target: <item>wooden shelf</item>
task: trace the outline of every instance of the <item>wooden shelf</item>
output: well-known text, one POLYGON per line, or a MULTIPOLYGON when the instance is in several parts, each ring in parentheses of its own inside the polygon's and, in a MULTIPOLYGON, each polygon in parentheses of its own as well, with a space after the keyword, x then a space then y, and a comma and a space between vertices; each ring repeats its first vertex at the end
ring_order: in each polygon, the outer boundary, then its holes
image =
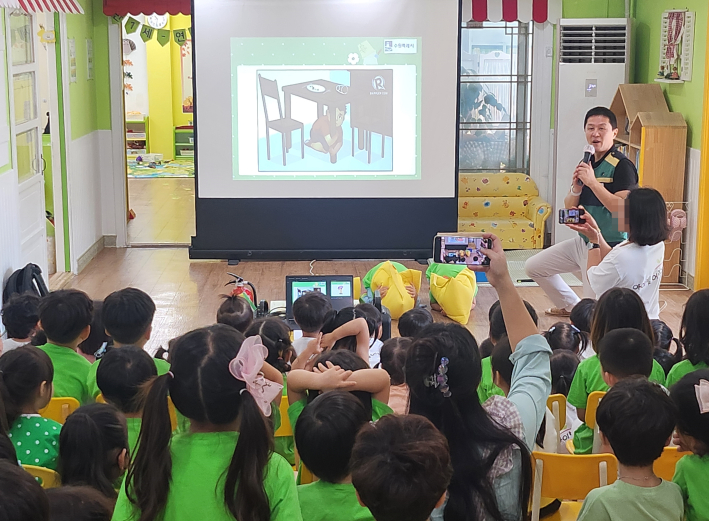
POLYGON ((133 143, 142 142, 142 145, 140 149, 135 149, 127 148, 127 155, 134 156, 149 153, 150 149, 149 142, 149 131, 148 118, 147 116, 139 120, 132 120, 128 119, 125 121, 126 135, 126 143, 133 143))
MULTIPOLYGON (((670 112, 659 84, 625 84, 619 86, 610 108, 617 117, 620 131, 615 141, 625 146, 625 153, 638 169, 640 186, 651 187, 659 191, 666 201, 684 201, 685 164, 687 141, 687 125, 681 113, 670 112)), ((667 256, 665 260, 662 283, 675 283, 679 281, 680 274, 677 268, 678 260, 672 258, 673 252, 680 246, 678 242, 666 245, 667 256)))

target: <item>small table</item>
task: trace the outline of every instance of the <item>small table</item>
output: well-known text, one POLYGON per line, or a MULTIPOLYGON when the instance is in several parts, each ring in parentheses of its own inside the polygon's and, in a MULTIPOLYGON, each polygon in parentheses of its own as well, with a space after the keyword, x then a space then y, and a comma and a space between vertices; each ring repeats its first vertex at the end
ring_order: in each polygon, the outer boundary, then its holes
MULTIPOLYGON (((350 104, 355 97, 351 92, 351 87, 344 85, 343 86, 348 92, 343 94, 337 91, 337 87, 341 85, 327 80, 314 80, 295 84, 283 86, 285 110, 285 118, 291 118, 291 106, 292 96, 297 96, 310 101, 317 103, 317 114, 316 119, 325 114, 324 107, 331 108, 350 104), (308 85, 317 85, 326 89, 322 92, 315 92, 308 89, 308 85)), ((286 136, 287 142, 287 147, 291 147, 291 138, 290 134, 286 136)), ((334 133, 333 123, 331 121, 331 133, 334 133)))

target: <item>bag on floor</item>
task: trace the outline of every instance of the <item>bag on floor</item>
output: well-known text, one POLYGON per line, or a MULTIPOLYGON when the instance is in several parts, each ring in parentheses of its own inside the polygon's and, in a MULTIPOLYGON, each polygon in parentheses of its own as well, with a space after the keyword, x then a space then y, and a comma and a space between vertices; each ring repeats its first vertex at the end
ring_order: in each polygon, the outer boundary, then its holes
POLYGON ((408 285, 413 285, 417 296, 420 290, 422 274, 419 270, 408 269, 399 273, 395 267, 389 260, 381 265, 379 269, 374 273, 371 283, 371 290, 374 291, 383 286, 388 288, 387 294, 382 299, 382 305, 389 309, 392 318, 397 319, 407 311, 413 309, 416 304, 416 299, 411 296, 405 287, 408 285))
POLYGON ((42 277, 42 270, 37 264, 28 263, 25 267, 15 271, 11 274, 6 283, 4 288, 2 297, 3 303, 7 303, 12 295, 30 293, 42 297, 49 293, 48 289, 42 277))
POLYGON ((434 273, 431 274, 430 285, 430 292, 434 298, 449 318, 464 325, 468 323, 474 298, 477 292, 477 285, 475 274, 471 271, 467 269, 462 271, 456 276, 452 278, 445 277, 434 273))

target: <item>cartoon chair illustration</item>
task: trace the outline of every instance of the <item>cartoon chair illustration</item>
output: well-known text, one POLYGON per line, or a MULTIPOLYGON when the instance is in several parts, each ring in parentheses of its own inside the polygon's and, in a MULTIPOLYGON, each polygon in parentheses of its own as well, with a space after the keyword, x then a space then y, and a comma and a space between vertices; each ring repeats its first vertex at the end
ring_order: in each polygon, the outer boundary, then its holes
POLYGON ((267 149, 267 159, 271 160, 270 143, 270 130, 273 129, 281 134, 283 165, 286 166, 286 155, 290 148, 287 145, 286 135, 290 135, 295 130, 300 129, 301 137, 301 158, 304 158, 304 127, 303 123, 291 118, 284 118, 279 93, 278 86, 276 81, 264 78, 259 74, 259 83, 266 124, 267 133, 266 137, 267 149), (279 119, 269 120, 266 98, 272 98, 277 101, 278 107, 279 119))

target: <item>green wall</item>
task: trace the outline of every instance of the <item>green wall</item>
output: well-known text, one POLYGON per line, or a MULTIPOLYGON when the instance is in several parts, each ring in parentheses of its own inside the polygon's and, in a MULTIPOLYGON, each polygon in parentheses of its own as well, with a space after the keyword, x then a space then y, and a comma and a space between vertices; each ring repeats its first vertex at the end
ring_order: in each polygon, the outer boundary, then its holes
POLYGON ((688 146, 699 150, 701 146, 701 134, 706 47, 707 19, 709 8, 708 0, 684 0, 679 4, 670 0, 639 0, 635 12, 634 38, 635 60, 635 83, 652 83, 657 73, 659 65, 660 33, 661 14, 668 9, 685 8, 696 13, 693 67, 692 81, 681 84, 661 84, 671 111, 681 112, 688 124, 688 146))
POLYGON ((77 139, 98 129, 110 129, 110 94, 108 76, 108 19, 102 12, 102 0, 79 0, 84 10, 84 15, 67 15, 67 38, 75 39, 77 78, 75 83, 69 83, 71 131, 71 139, 77 139), (94 58, 94 78, 88 80, 87 39, 93 40, 94 58))
MULTIPOLYGON (((563 0, 562 7, 562 14, 564 18, 621 18, 625 17, 625 4, 624 0, 563 0)), ((645 0, 648 1, 657 1, 655 0, 645 0)))

